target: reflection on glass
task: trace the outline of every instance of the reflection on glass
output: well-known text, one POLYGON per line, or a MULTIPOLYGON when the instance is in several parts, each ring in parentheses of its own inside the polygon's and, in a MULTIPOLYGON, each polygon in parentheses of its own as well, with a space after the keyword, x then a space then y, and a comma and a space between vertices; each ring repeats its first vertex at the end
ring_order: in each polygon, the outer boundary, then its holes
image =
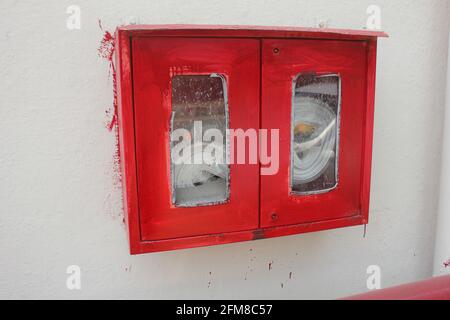
POLYGON ((300 74, 296 79, 293 86, 293 99, 291 132, 292 136, 291 145, 291 188, 294 193, 305 194, 325 192, 336 187, 338 179, 337 157, 338 153, 338 136, 340 97, 340 79, 338 75, 324 75, 300 74))
POLYGON ((229 167, 226 163, 227 146, 226 139, 226 129, 228 125, 226 86, 225 80, 222 76, 215 74, 210 75, 181 75, 172 77, 172 132, 180 128, 183 133, 183 140, 186 146, 180 153, 185 161, 175 161, 173 152, 177 146, 177 141, 171 141, 171 160, 172 200, 176 206, 195 206, 221 203, 229 199, 229 167), (190 161, 186 161, 187 156, 190 161))

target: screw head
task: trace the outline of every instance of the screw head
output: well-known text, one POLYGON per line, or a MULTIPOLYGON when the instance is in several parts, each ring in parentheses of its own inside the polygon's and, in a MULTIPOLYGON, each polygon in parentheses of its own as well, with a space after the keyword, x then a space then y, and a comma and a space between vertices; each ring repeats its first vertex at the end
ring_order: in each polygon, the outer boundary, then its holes
POLYGON ((276 55, 277 54, 280 52, 280 49, 278 48, 274 48, 273 51, 276 55))
POLYGON ((274 221, 278 219, 278 214, 276 213, 272 213, 271 218, 273 221, 274 221))

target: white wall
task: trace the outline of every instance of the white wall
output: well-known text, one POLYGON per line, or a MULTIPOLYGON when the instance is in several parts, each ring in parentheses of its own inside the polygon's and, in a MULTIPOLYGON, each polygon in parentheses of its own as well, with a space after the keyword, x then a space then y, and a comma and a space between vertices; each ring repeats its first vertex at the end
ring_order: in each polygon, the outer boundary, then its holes
POLYGON ((88 1, 84 0, 62 1, 1 0, 0 8, 0 298, 335 298, 366 290, 366 268, 373 263, 381 267, 383 287, 429 277, 432 273, 433 252, 441 141, 450 12, 449 1, 441 0, 363 1, 359 0, 313 1, 207 0, 203 1, 145 0, 88 1), (112 105, 112 82, 108 74, 108 64, 96 55, 102 34, 96 19, 101 19, 105 28, 111 30, 128 16, 135 16, 143 23, 195 23, 311 26, 319 19, 329 19, 329 27, 362 28, 367 21, 366 7, 376 3, 382 8, 382 26, 392 37, 380 41, 378 67, 370 222, 364 239, 363 226, 259 241, 136 256, 129 256, 121 208, 121 193, 114 166, 115 136, 104 127, 110 118, 106 112, 112 105), (82 289, 71 291, 66 288, 66 267, 73 264, 80 265, 82 272, 82 289), (74 3, 81 7, 82 30, 69 31, 66 27, 66 7, 74 3))
MULTIPOLYGON (((436 276, 446 274, 450 274, 450 232, 450 199, 449 195, 450 191, 450 67, 447 67, 447 73, 446 104, 443 119, 443 132, 442 143, 441 170, 438 205, 436 225, 435 246, 434 262, 433 267, 433 274, 436 276)), ((450 66, 450 47, 449 45, 447 65, 450 66)))

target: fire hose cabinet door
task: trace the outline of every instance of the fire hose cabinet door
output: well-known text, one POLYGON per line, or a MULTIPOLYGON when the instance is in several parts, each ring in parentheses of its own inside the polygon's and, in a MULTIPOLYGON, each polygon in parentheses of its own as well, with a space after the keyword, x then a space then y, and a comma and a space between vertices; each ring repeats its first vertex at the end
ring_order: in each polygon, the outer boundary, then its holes
POLYGON ((269 39, 263 41, 262 53, 263 59, 262 99, 262 127, 268 129, 280 128, 280 169, 277 174, 261 176, 261 227, 269 227, 291 225, 298 225, 303 228, 310 224, 327 222, 330 227, 367 223, 370 171, 373 111, 373 85, 374 67, 371 55, 372 46, 368 42, 360 41, 316 40, 287 40, 269 39))
POLYGON ((183 248, 194 242, 198 245, 208 241, 208 237, 258 228, 259 217, 258 206, 259 196, 259 164, 237 165, 227 163, 231 146, 226 134, 230 128, 257 128, 259 124, 259 102, 260 70, 259 41, 250 39, 185 38, 181 37, 136 37, 131 40, 136 162, 140 241, 155 242, 155 250, 159 250, 159 246, 171 248, 183 248))

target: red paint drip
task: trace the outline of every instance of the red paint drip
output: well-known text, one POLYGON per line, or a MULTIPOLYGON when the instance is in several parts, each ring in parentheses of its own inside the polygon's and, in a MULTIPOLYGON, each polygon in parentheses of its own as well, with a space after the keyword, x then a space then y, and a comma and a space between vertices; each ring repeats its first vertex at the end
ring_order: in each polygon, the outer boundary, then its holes
POLYGON ((111 121, 107 126, 108 130, 111 131, 117 125, 118 111, 117 88, 117 80, 116 69, 114 63, 114 59, 115 39, 111 32, 104 30, 102 26, 101 20, 98 20, 99 26, 104 33, 103 37, 100 43, 98 50, 98 56, 108 61, 110 66, 110 70, 109 71, 112 76, 113 80, 113 108, 114 112, 111 121))
POLYGON ((114 36, 108 31, 104 31, 100 18, 98 21, 100 30, 104 32, 104 35, 101 41, 101 45, 98 49, 99 56, 106 59, 111 62, 113 61, 114 47, 114 36))
MULTIPOLYGON (((108 61, 109 65, 109 75, 112 76, 113 86, 113 113, 111 119, 106 127, 110 132, 114 130, 115 136, 115 141, 114 164, 114 184, 118 186, 121 185, 122 179, 120 167, 120 155, 119 140, 118 117, 118 106, 117 83, 117 79, 116 70, 114 62, 115 39, 113 33, 103 29, 103 27, 100 18, 98 22, 100 30, 104 33, 99 46, 97 53, 99 57, 108 61)), ((110 108, 107 108, 106 115, 110 115, 110 108)))
POLYGON ((450 267, 450 259, 448 259, 448 260, 443 263, 443 264, 445 268, 450 267))

